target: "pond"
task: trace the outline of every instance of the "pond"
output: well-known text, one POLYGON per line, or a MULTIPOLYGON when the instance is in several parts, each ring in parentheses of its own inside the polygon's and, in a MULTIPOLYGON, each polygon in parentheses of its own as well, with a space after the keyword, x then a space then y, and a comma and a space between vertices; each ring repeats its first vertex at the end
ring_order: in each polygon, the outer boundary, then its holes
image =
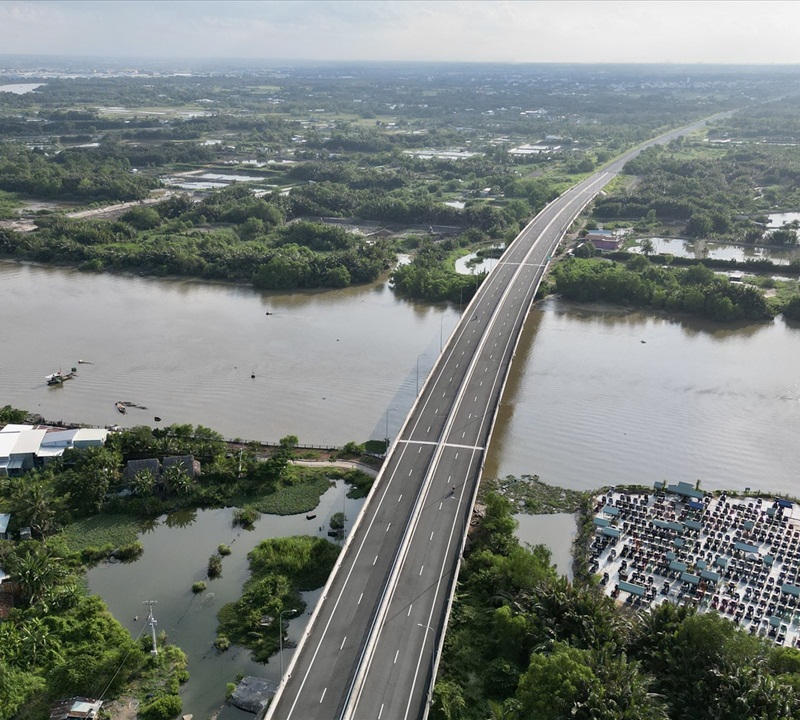
MULTIPOLYGON (((455 261, 455 269, 458 274, 470 274, 474 275, 483 272, 490 272, 496 265, 499 259, 491 257, 481 258, 477 252, 473 252, 459 258, 455 261)), ((493 246, 495 248, 501 246, 493 246)))
POLYGON ((42 83, 19 83, 17 84, 4 84, 0 85, 0 92, 7 92, 15 94, 26 94, 35 90, 45 85, 42 83))
MULTIPOLYGON (((227 652, 219 653, 213 647, 217 624, 217 613, 224 604, 238 599, 243 584, 249 576, 247 553, 264 539, 304 534, 325 537, 332 514, 344 511, 350 525, 355 519, 364 501, 346 499, 347 486, 339 480, 321 499, 313 520, 307 520, 305 514, 286 516, 263 515, 251 532, 231 525, 233 508, 181 511, 158 519, 139 539, 145 548, 142 557, 134 563, 103 564, 88 571, 89 590, 104 599, 112 613, 135 636, 148 633, 146 600, 154 600, 158 632, 164 631, 171 642, 181 647, 188 656, 189 682, 182 688, 183 712, 204 720, 224 703, 227 683, 235 681, 237 674, 261 676, 279 682, 280 664, 277 658, 266 665, 254 662, 246 649, 233 646, 227 652), (233 552, 222 560, 222 578, 206 580, 207 561, 221 543, 227 544, 233 552), (192 583, 205 579, 208 588, 197 596, 191 590, 192 583)), ((289 638, 300 638, 322 589, 304 594, 308 607, 304 613, 292 619, 285 618, 289 638)), ((293 650, 284 648, 284 662, 288 664, 293 650)))
MULTIPOLYGON (((785 249, 770 247, 716 243, 700 240, 651 237, 655 254, 670 254, 676 257, 699 258, 708 258, 722 260, 734 260, 743 262, 749 260, 769 260, 778 265, 787 265, 793 260, 800 258, 800 248, 785 249)), ((641 252, 640 246, 632 246, 628 251, 636 253, 641 252)))
POLYGON ((551 561, 556 567, 558 573, 572 580, 573 576, 572 559, 572 544, 577 534, 576 515, 569 513, 556 513, 541 515, 517 514, 513 516, 518 525, 515 535, 521 543, 534 546, 541 544, 546 546, 551 552, 551 561))

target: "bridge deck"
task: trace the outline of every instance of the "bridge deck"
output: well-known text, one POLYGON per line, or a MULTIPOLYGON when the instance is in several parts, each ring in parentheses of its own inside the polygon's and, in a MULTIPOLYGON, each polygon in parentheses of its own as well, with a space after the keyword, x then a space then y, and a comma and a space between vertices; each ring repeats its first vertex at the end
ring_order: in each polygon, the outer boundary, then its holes
POLYGON ((493 422, 521 331, 545 268, 560 239, 583 208, 634 153, 630 153, 581 183, 547 206, 515 239, 470 303, 422 388, 337 562, 282 685, 267 714, 267 720, 356 719, 396 720, 425 717, 457 572, 493 422))

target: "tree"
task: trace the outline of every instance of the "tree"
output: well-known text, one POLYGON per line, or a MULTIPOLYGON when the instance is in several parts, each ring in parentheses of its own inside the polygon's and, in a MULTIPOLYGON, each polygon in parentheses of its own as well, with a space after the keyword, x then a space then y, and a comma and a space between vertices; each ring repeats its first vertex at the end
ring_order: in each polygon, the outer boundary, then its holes
POLYGON ((152 472, 148 469, 144 469, 137 472, 131 480, 131 490, 133 494, 139 497, 147 497, 151 495, 156 484, 156 480, 152 472))
POLYGON ((162 486, 165 492, 183 495, 187 495, 191 494, 193 486, 192 480, 182 465, 176 463, 170 465, 162 472, 160 480, 162 486))
POLYGON ((783 306, 782 312, 785 318, 794 321, 800 321, 800 295, 795 295, 788 300, 783 306))
POLYGON ((69 470, 60 474, 57 485, 61 491, 68 494, 72 506, 87 512, 96 512, 101 506, 110 487, 118 483, 121 463, 119 455, 111 448, 103 447, 90 447, 82 450, 70 449, 64 452, 64 464, 74 462, 74 466, 69 470))
POLYGON ((535 718, 539 720, 562 720, 569 717, 588 718, 587 714, 578 712, 585 704, 591 693, 600 693, 601 686, 590 666, 588 651, 577 650, 564 644, 557 643, 550 654, 537 653, 532 656, 527 670, 520 679, 517 697, 521 704, 523 717, 535 718))
POLYGON ((798 239, 797 230, 787 225, 785 225, 779 229, 773 230, 767 237, 768 241, 773 245, 788 246, 793 246, 797 245, 798 239))
POLYGON ((434 691, 434 703, 441 711, 446 720, 459 720, 463 717, 466 706, 461 686, 454 682, 450 681, 438 681, 435 686, 434 691))
POLYGON ((649 256, 654 252, 655 248, 653 241, 649 238, 645 238, 640 242, 641 251, 645 256, 649 256))
POLYGON ((28 416, 27 411, 16 409, 9 405, 4 405, 0 410, 0 424, 13 423, 23 423, 28 416))
POLYGON ((13 668, 5 662, 0 662, 0 720, 10 720, 15 717, 30 700, 37 696, 41 697, 46 691, 46 681, 42 677, 13 668))
POLYGON ((52 474, 43 471, 30 473, 24 478, 15 478, 10 483, 10 494, 9 501, 17 522, 21 527, 30 526, 33 532, 42 537, 49 534, 56 529, 58 512, 63 507, 63 498, 56 496, 52 483, 52 474))
POLYGON ((155 700, 142 708, 139 712, 139 716, 145 720, 170 720, 180 714, 182 707, 182 701, 179 695, 165 695, 155 700))
POLYGON ((686 227, 687 234, 692 237, 706 237, 712 232, 712 220, 710 216, 703 212, 695 212, 690 217, 686 227))
POLYGON ((59 558, 55 557, 44 544, 34 540, 30 540, 19 544, 13 553, 6 560, 6 569, 17 589, 20 599, 29 605, 40 603, 46 607, 50 598, 58 584, 63 582, 66 577, 66 571, 59 558))
POLYGON ((136 206, 132 208, 120 217, 120 220, 129 224, 139 230, 148 230, 157 227, 161 222, 161 218, 157 210, 151 207, 136 206))

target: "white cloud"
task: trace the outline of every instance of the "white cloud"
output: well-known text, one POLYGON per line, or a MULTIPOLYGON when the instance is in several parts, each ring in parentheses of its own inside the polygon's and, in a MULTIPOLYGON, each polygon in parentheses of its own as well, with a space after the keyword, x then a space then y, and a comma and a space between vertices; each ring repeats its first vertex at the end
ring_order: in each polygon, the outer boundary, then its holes
POLYGON ((800 24, 800 3, 744 0, 729 2, 642 0, 533 0, 526 2, 507 0, 378 0, 314 2, 310 0, 246 2, 231 0, 225 2, 126 0, 112 2, 0 0, 0 33, 3 39, 2 52, 14 54, 72 54, 138 56, 242 57, 276 59, 512 61, 525 62, 645 62, 800 63, 800 51, 793 35, 800 24))

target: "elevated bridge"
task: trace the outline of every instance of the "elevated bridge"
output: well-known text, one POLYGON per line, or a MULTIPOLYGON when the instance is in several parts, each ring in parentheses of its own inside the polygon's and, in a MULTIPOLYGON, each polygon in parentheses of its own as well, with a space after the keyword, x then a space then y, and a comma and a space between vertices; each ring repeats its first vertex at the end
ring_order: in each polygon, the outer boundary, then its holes
MULTIPOLYGON (((266 716, 268 720, 406 720, 427 715, 455 583, 494 420, 523 325, 552 254, 576 216, 641 148, 625 155, 554 200, 523 229, 498 262, 465 311, 429 375, 397 438, 339 557, 305 633, 266 716)), ((652 140, 661 143, 703 125, 699 123, 652 140)))

